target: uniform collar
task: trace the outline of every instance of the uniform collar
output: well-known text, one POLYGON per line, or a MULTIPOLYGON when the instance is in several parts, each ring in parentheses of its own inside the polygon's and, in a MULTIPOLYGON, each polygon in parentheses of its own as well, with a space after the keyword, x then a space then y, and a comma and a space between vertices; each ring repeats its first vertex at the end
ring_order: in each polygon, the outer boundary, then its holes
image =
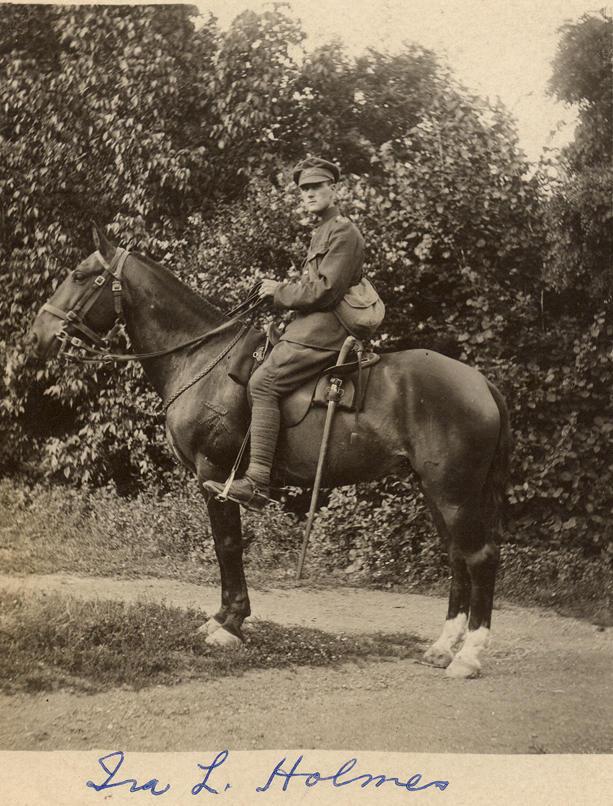
POLYGON ((339 210, 336 205, 332 205, 326 210, 320 218, 315 228, 316 229, 324 223, 339 215, 339 210))

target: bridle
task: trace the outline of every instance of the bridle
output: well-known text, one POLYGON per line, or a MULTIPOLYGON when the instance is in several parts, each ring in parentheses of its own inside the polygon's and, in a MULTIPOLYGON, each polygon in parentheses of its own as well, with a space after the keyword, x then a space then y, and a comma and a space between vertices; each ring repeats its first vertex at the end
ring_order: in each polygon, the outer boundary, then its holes
MULTIPOLYGON (((77 331, 102 350, 106 349, 107 354, 110 342, 124 323, 122 300, 122 286, 121 277, 124 265, 129 255, 128 251, 118 246, 110 264, 106 260, 100 252, 96 251, 95 256, 103 267, 104 273, 97 275, 92 284, 69 311, 65 311, 49 303, 43 304, 42 309, 61 319, 73 329, 77 331), (97 302, 105 287, 110 279, 116 317, 112 326, 105 336, 101 336, 85 324, 85 317, 97 302)), ((87 345, 79 338, 68 333, 64 325, 56 335, 62 345, 59 352, 64 352, 69 345, 74 347, 89 349, 87 345)))
POLYGON ((164 356, 187 347, 196 345, 229 328, 243 317, 253 312, 263 301, 259 296, 259 282, 252 287, 246 299, 238 305, 224 314, 229 320, 207 332, 172 347, 147 353, 111 353, 108 349, 110 342, 125 323, 122 302, 122 272, 126 261, 131 253, 127 250, 118 246, 110 264, 99 251, 94 253, 105 273, 97 275, 92 284, 69 311, 65 311, 49 303, 45 303, 41 309, 62 320, 96 346, 92 347, 81 338, 71 335, 63 326, 55 336, 62 344, 61 352, 70 347, 80 348, 88 356, 67 353, 68 357, 87 362, 131 361, 164 356), (103 336, 89 328, 84 321, 87 314, 95 305, 110 279, 115 312, 115 320, 109 331, 103 336))
POLYGON ((60 354, 87 363, 141 360, 165 356, 185 348, 199 344, 228 329, 237 322, 241 321, 241 328, 228 345, 204 367, 197 376, 185 384, 164 403, 165 412, 179 396, 207 374, 223 359, 245 334, 250 325, 241 319, 255 310, 264 301, 259 295, 259 282, 252 287, 246 299, 234 308, 224 313, 231 318, 209 331, 179 344, 162 350, 145 353, 109 353, 110 342, 125 323, 122 301, 122 274, 124 266, 130 254, 128 250, 118 247, 109 264, 99 250, 94 253, 104 272, 97 275, 92 283, 69 311, 65 311, 49 303, 45 303, 41 308, 66 323, 55 336, 61 341, 60 354), (85 317, 98 301, 110 279, 115 313, 115 320, 106 335, 101 336, 85 324, 85 317), (81 338, 71 335, 66 329, 66 325, 77 331, 95 346, 87 343, 81 338), (79 355, 69 351, 69 347, 79 348, 84 354, 79 355))

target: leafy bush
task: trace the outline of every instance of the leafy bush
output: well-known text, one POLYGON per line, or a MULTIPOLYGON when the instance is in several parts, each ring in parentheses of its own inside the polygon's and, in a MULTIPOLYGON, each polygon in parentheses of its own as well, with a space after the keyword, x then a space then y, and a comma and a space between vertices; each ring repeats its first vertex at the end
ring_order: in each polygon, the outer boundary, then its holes
MULTIPOLYGON (((88 491, 65 487, 28 486, 4 479, 0 484, 0 520, 4 525, 0 538, 1 569, 6 573, 49 573, 64 571, 88 575, 153 576, 171 577, 198 582, 206 579, 218 582, 219 572, 205 502, 194 480, 186 486, 177 485, 164 493, 146 491, 132 497, 119 497, 112 487, 88 491)), ((265 575, 287 563, 287 557, 294 554, 300 542, 300 530, 294 517, 278 510, 265 513, 246 513, 243 518, 243 538, 246 565, 252 577, 256 568, 265 575)))
POLYGON ((511 598, 522 603, 553 607, 559 612, 577 617, 587 617, 594 622, 606 626, 613 626, 613 560, 610 549, 600 558, 586 558, 580 549, 504 544, 501 553, 501 568, 497 583, 498 595, 511 598))
MULTIPOLYGON (((610 549, 613 469, 605 447, 613 427, 610 298, 610 216, 604 199, 611 126, 598 78, 608 65, 610 18, 583 20, 563 34, 552 88, 563 99, 582 102, 578 141, 558 160, 558 180, 528 164, 519 149, 513 121, 503 108, 467 94, 432 53, 412 45, 396 56, 371 51, 353 60, 337 45, 325 45, 308 54, 299 52, 304 36, 298 23, 277 7, 260 15, 246 11, 222 34, 211 17, 196 31, 191 8, 184 6, 32 8, 8 5, 0 38, 0 193, 5 201, 0 216, 0 260, 6 273, 0 297, 0 349, 4 355, 0 384, 0 465, 6 472, 78 486, 111 485, 132 496, 147 486, 168 491, 175 471, 153 397, 136 367, 90 373, 52 361, 42 369, 28 365, 24 335, 33 315, 70 267, 92 249, 87 218, 100 218, 119 241, 165 262, 193 287, 225 308, 240 299, 258 276, 284 277, 298 270, 308 236, 308 222, 298 210, 287 167, 310 151, 338 158, 348 174, 340 204, 361 228, 367 243, 367 269, 387 303, 388 317, 375 345, 381 350, 426 346, 478 366, 502 389, 510 404, 515 445, 510 494, 509 540, 573 546, 594 554, 610 549)), ((357 509, 370 528, 379 509, 397 557, 419 554, 392 525, 402 506, 414 521, 422 550, 434 541, 414 491, 392 503, 386 484, 358 490, 357 509)), ((388 565, 364 539, 352 561, 385 578, 388 565)), ((332 507, 348 507, 353 499, 339 492, 332 507)))
POLYGON ((545 209, 547 227, 546 232, 545 277, 550 286, 570 292, 580 300, 587 299, 600 304, 613 305, 613 206, 611 195, 613 180, 613 108, 610 90, 610 73, 613 56, 613 17, 605 11, 585 13, 578 21, 566 23, 562 28, 549 86, 551 94, 561 101, 577 105, 578 121, 573 141, 563 149, 556 164, 557 176, 549 188, 550 197, 545 209))

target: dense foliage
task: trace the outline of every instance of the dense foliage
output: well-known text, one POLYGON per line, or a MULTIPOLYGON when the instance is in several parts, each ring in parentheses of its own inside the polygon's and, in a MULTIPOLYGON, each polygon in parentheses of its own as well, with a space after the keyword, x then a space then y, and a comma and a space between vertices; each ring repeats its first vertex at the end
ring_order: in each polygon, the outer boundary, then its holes
POLYGON ((613 129, 612 71, 613 67, 613 18, 603 11, 599 14, 586 14, 577 23, 564 25, 550 81, 550 90, 559 100, 578 106, 578 123, 573 142, 563 150, 559 164, 559 178, 552 188, 552 197, 547 210, 547 250, 545 271, 547 279, 556 289, 565 289, 583 301, 585 297, 613 302, 613 129))
MULTIPOLYGON (((383 350, 426 345, 482 368, 501 388, 510 404, 515 442, 508 535, 518 542, 568 543, 592 553, 612 550, 613 468, 607 447, 613 428, 610 397, 612 324, 606 295, 610 290, 610 216, 602 202, 610 175, 605 171, 606 99, 595 91, 606 50, 603 18, 585 19, 563 31, 552 87, 562 98, 583 104, 577 140, 562 157, 556 182, 529 165, 520 151, 512 120, 504 108, 469 95, 430 52, 411 45, 396 56, 370 51, 353 60, 334 42, 305 55, 301 27, 278 7, 259 15, 245 11, 225 33, 186 6, 95 7, 5 6, 0 41, 0 346, 3 352, 0 463, 6 472, 82 484, 114 483, 128 493, 147 483, 164 484, 172 467, 155 405, 138 369, 86 371, 54 361, 39 369, 26 363, 25 334, 35 312, 69 268, 91 250, 89 219, 101 220, 118 241, 164 261, 197 290, 225 307, 240 298, 258 275, 285 276, 298 265, 309 233, 289 180, 288 166, 309 152, 339 159, 347 174, 340 201, 366 237, 369 271, 386 301, 389 313, 376 345, 383 350), (584 41, 592 36, 600 43, 586 62, 584 41)), ((357 568, 378 568, 424 552, 433 538, 415 490, 386 483, 335 494, 325 515, 337 542, 326 547, 332 559, 351 554, 357 568), (360 528, 346 516, 363 511, 360 528)))

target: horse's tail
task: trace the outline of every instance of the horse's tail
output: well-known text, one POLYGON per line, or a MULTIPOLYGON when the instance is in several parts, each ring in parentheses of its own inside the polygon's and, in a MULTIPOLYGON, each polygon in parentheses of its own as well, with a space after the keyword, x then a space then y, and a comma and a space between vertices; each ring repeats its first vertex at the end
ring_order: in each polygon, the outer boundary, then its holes
POLYGON ((511 437, 509 411, 503 396, 496 386, 488 381, 488 387, 499 410, 500 422, 498 439, 494 455, 487 476, 483 492, 483 500, 486 518, 494 532, 500 535, 504 524, 506 504, 506 485, 508 480, 511 448, 511 437))

